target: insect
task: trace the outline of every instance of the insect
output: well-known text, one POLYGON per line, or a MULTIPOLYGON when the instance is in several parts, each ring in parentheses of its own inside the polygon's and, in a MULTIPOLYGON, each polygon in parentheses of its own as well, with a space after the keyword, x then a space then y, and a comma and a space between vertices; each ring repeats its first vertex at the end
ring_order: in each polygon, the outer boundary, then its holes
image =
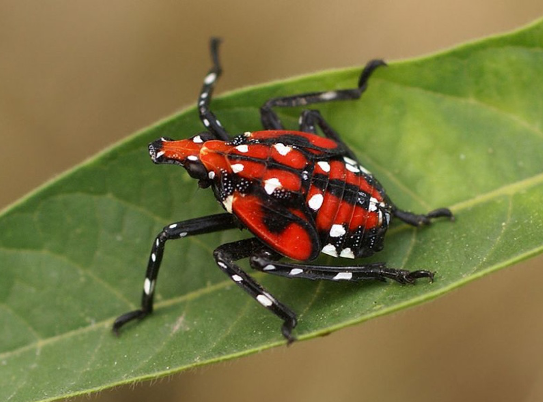
POLYGON ((289 344, 295 340, 293 330, 297 324, 296 314, 264 288, 236 264, 237 260, 248 258, 253 269, 289 278, 318 279, 336 281, 381 280, 390 279, 403 284, 412 284, 419 278, 433 279, 433 273, 425 270, 411 271, 389 268, 383 263, 348 266, 323 266, 309 263, 322 253, 351 259, 369 256, 383 248, 384 235, 393 217, 413 226, 428 225, 433 218, 453 216, 450 209, 442 208, 420 215, 398 209, 387 196, 383 188, 370 172, 359 163, 354 153, 324 119, 318 110, 306 109, 301 113, 298 131, 285 129, 273 108, 305 106, 323 102, 358 99, 366 89, 368 80, 376 68, 386 64, 380 60, 370 61, 363 70, 356 88, 302 94, 269 99, 260 109, 263 131, 249 132, 231 137, 210 109, 212 93, 221 70, 218 52, 219 39, 212 39, 210 44, 212 67, 205 77, 198 101, 199 116, 207 131, 183 140, 160 138, 149 145, 150 157, 155 164, 173 164, 183 166, 201 188, 212 187, 215 197, 227 212, 168 224, 157 236, 152 246, 146 273, 140 309, 126 313, 115 320, 113 327, 115 334, 128 322, 145 317, 153 312, 153 297, 166 241, 195 235, 236 228, 247 228, 254 237, 221 245, 213 253, 217 265, 236 284, 283 321, 281 332, 289 344), (283 256, 295 261, 282 262, 283 256), (324 136, 316 134, 319 127, 324 136))

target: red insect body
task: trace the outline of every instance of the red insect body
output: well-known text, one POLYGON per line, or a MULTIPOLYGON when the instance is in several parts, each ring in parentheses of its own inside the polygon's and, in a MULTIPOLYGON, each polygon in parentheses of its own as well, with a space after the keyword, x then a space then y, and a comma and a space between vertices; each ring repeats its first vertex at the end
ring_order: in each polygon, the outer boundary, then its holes
POLYGON ((191 165, 200 164, 205 170, 205 176, 199 177, 214 187, 216 197, 227 211, 232 213, 256 236, 276 251, 292 259, 307 261, 315 258, 322 252, 337 257, 352 258, 369 255, 382 248, 382 237, 388 226, 391 210, 381 187, 371 174, 347 156, 341 145, 331 139, 305 132, 282 130, 267 130, 240 135, 231 141, 211 140, 203 141, 200 136, 178 141, 164 140, 157 155, 179 163, 191 171, 191 165))

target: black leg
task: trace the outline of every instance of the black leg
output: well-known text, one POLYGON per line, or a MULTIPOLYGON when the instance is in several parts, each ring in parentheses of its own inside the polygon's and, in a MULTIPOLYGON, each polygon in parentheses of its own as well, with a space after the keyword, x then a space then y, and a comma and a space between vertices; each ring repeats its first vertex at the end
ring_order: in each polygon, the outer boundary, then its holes
POLYGON ((221 40, 217 38, 212 38, 210 44, 211 57, 213 65, 204 79, 204 83, 199 96, 198 103, 198 107, 200 118, 206 129, 210 131, 217 139, 228 141, 230 138, 226 130, 222 126, 220 122, 210 110, 209 107, 214 87, 217 80, 220 76, 222 72, 219 59, 218 48, 221 40))
POLYGON ((425 214, 414 214, 410 212, 404 211, 398 209, 394 209, 393 212, 394 216, 398 218, 408 224, 419 227, 417 226, 427 225, 431 223, 431 219, 436 218, 443 217, 447 217, 454 221, 453 213, 447 208, 441 208, 428 212, 430 213, 425 214))
POLYGON ((353 160, 358 162, 356 156, 352 150, 342 141, 338 133, 327 123, 318 110, 304 110, 300 116, 300 131, 312 133, 316 133, 316 126, 320 127, 324 135, 329 138, 342 145, 345 151, 345 155, 353 160))
POLYGON ((351 100, 360 98, 361 94, 367 89, 367 81, 375 69, 380 66, 387 65, 381 60, 371 60, 365 67, 360 76, 357 88, 308 93, 290 96, 274 98, 267 101, 261 108, 261 118, 262 124, 265 129, 282 129, 283 127, 279 118, 272 107, 290 107, 305 106, 317 103, 342 100, 351 100))
POLYGON ((158 234, 153 244, 148 263, 141 302, 141 309, 129 312, 122 315, 116 319, 113 325, 113 331, 118 334, 121 327, 130 321, 143 318, 153 312, 153 300, 156 282, 163 254, 166 241, 176 239, 183 238, 189 236, 234 228, 238 226, 236 218, 232 214, 226 213, 215 215, 174 223, 167 226, 158 234))
POLYGON ((320 266, 316 265, 278 262, 275 258, 264 253, 260 253, 250 258, 250 263, 253 268, 260 271, 289 278, 301 278, 313 280, 351 281, 368 280, 376 280, 383 281, 390 279, 403 284, 410 284, 414 283, 416 279, 426 277, 433 281, 433 273, 429 271, 423 270, 411 271, 391 268, 387 268, 384 263, 373 263, 357 266, 320 266))
POLYGON ((287 339, 288 344, 292 343, 295 339, 292 332, 297 323, 296 314, 286 306, 279 301, 234 263, 237 260, 248 257, 267 247, 256 238, 251 238, 223 245, 217 248, 213 254, 219 267, 238 285, 263 306, 268 309, 281 319, 283 320, 282 331, 283 336, 287 339))

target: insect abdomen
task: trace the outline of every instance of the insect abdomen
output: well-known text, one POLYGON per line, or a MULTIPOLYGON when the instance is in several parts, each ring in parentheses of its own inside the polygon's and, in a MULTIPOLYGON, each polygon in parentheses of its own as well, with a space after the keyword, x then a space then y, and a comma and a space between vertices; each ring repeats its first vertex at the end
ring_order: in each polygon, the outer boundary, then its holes
POLYGON ((384 192, 380 186, 367 171, 349 158, 337 158, 329 161, 316 162, 307 196, 307 206, 313 213, 320 240, 323 253, 336 257, 355 258, 371 255, 382 248, 382 241, 390 219, 390 208, 387 203, 384 192))

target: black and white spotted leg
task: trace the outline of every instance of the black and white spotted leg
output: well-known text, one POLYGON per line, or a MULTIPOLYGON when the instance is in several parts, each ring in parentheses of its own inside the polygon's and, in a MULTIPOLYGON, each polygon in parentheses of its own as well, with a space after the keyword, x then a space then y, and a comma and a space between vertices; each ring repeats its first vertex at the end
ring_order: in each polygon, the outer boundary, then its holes
POLYGON ((251 257, 250 262, 252 268, 267 273, 289 278, 301 278, 313 280, 348 281, 373 280, 385 281, 387 279, 393 280, 402 284, 413 284, 417 278, 429 278, 432 282, 434 273, 424 270, 411 271, 391 268, 387 268, 384 263, 374 263, 358 266, 323 266, 307 264, 287 263, 276 261, 274 257, 269 258, 264 252, 251 257))
POLYGON ((204 79, 204 82, 198 100, 198 109, 200 118, 206 129, 218 139, 228 141, 230 138, 227 132, 220 122, 209 108, 215 83, 220 76, 222 72, 219 59, 218 48, 221 40, 217 38, 212 38, 210 44, 211 56, 213 65, 204 79))
POLYGON ((352 100, 360 98, 361 94, 367 89, 367 82, 374 70, 380 66, 386 65, 384 61, 380 60, 373 60, 367 63, 360 76, 357 88, 326 91, 320 92, 314 92, 290 96, 274 98, 267 101, 260 109, 261 117, 261 121, 264 128, 269 130, 278 129, 283 129, 283 126, 278 116, 273 109, 275 107, 290 107, 307 106, 313 104, 332 101, 347 100, 352 100))
POLYGON ((166 241, 170 240, 183 238, 189 236, 225 230, 238 227, 238 222, 232 214, 225 213, 183 221, 171 224, 165 227, 157 236, 153 244, 148 263, 144 284, 141 302, 141 309, 132 311, 119 316, 115 321, 112 329, 117 334, 122 326, 135 319, 141 319, 153 312, 153 300, 156 282, 164 251, 166 241))
POLYGON ((259 284, 236 264, 235 261, 244 258, 246 258, 267 247, 256 238, 253 238, 225 244, 217 248, 214 252, 214 256, 219 267, 239 286, 258 302, 277 316, 284 321, 281 330, 283 335, 287 340, 288 344, 292 343, 296 338, 291 334, 297 323, 296 314, 289 308, 279 301, 259 284))

